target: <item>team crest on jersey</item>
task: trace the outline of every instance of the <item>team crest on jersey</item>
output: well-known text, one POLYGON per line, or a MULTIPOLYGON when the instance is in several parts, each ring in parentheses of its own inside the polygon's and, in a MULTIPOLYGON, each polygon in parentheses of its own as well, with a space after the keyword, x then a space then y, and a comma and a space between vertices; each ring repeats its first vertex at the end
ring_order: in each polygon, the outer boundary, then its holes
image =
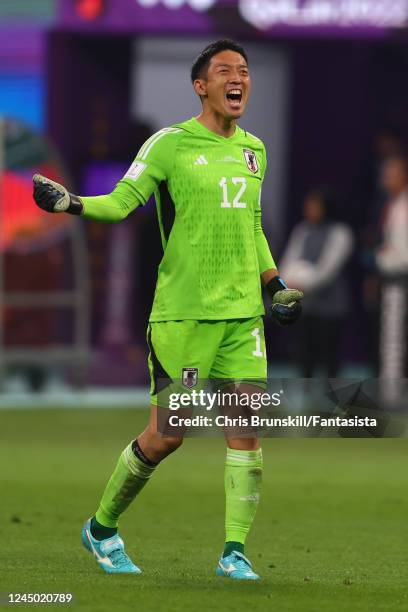
POLYGON ((183 385, 189 388, 191 388, 197 385, 198 379, 198 368, 183 368, 182 371, 182 381, 183 385))
POLYGON ((243 151, 246 163, 249 170, 254 173, 258 172, 258 164, 257 160, 256 155, 252 150, 247 149, 243 149, 243 151))

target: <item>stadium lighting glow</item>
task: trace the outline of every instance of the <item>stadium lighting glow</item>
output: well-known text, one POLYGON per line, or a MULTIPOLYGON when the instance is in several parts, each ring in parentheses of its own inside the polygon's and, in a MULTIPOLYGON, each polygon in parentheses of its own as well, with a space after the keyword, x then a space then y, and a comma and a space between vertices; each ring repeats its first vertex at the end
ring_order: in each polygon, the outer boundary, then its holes
MULTIPOLYGON (((408 23, 408 0, 236 0, 236 4, 243 19, 259 29, 266 29, 278 25, 285 25, 295 27, 326 26, 349 27, 372 27, 376 28, 401 27, 408 23)), ((186 6, 199 12, 205 11, 216 5, 219 0, 135 0, 141 7, 150 8, 161 5, 169 9, 179 9, 186 6)))
POLYGON ((240 0, 239 9, 243 18, 253 25, 261 29, 265 29, 276 25, 303 26, 309 26, 330 25, 348 27, 368 26, 373 27, 401 27, 408 21, 408 0, 307 0, 303 2, 296 0, 240 0))
POLYGON ((218 0, 137 0, 138 4, 144 7, 149 8, 161 4, 165 7, 171 9, 176 9, 180 8, 184 5, 189 5, 193 9, 197 11, 203 11, 207 10, 216 4, 218 0))

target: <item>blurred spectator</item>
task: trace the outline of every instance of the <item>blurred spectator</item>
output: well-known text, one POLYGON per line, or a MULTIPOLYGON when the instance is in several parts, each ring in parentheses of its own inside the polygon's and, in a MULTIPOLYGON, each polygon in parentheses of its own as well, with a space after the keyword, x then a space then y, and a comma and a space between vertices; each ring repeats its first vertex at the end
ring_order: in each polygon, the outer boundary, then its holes
POLYGON ((406 376, 406 364, 408 284, 408 159, 402 156, 396 156, 388 158, 384 165, 382 175, 382 184, 388 196, 388 201, 384 208, 380 224, 382 231, 382 242, 377 252, 376 260, 382 279, 380 333, 380 376, 389 379, 398 379, 406 376))
POLYGON ((372 158, 365 171, 361 172, 360 179, 361 183, 357 191, 357 201, 362 204, 361 209, 364 216, 362 236, 362 249, 361 256, 364 267, 369 270, 375 269, 375 250, 378 246, 380 239, 379 222, 381 214, 388 197, 383 180, 383 169, 388 159, 402 155, 404 147, 401 139, 394 130, 384 128, 376 133, 373 147, 372 158), (367 211, 367 201, 369 201, 369 206, 367 211))
POLYGON ((401 156, 388 158, 384 165, 382 175, 382 184, 388 196, 388 201, 382 214, 381 223, 383 231, 383 240, 376 258, 378 267, 382 274, 389 276, 408 275, 408 159, 401 156))
POLYGON ((349 312, 351 299, 344 268, 351 255, 354 241, 352 233, 348 226, 336 220, 336 202, 333 194, 328 189, 316 189, 306 196, 303 209, 304 220, 293 229, 279 266, 280 273, 288 285, 299 287, 304 291, 303 316, 296 330, 297 353, 301 374, 305 378, 312 377, 318 365, 325 365, 328 377, 336 377, 340 366, 340 346, 345 318, 349 312))
POLYGON ((362 204, 360 208, 364 216, 360 238, 359 259, 363 276, 361 280, 362 293, 365 315, 365 332, 362 336, 369 363, 376 375, 378 375, 379 367, 379 333, 380 301, 380 282, 376 260, 376 253, 382 239, 381 226, 380 221, 384 207, 389 198, 383 180, 383 170, 389 158, 402 155, 404 148, 400 133, 394 128, 386 127, 381 129, 375 134, 371 160, 367 167, 365 172, 360 172, 360 189, 357 200, 362 204))

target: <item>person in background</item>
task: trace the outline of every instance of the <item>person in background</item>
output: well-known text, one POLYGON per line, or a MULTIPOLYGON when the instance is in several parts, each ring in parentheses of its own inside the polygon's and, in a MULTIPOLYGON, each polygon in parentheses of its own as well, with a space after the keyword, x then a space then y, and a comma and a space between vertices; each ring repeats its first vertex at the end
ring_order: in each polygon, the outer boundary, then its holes
POLYGON ((385 126, 377 131, 374 138, 370 161, 359 170, 359 183, 353 199, 362 216, 356 224, 360 227, 359 236, 358 260, 361 276, 362 301, 364 309, 364 331, 362 339, 368 362, 374 376, 378 377, 379 367, 379 329, 380 307, 380 277, 378 267, 376 263, 376 253, 382 241, 380 222, 385 205, 389 198, 383 182, 383 169, 389 158, 396 157, 402 155, 404 150, 404 144, 399 130, 391 126, 385 126))
POLYGON ((333 193, 328 188, 318 188, 308 193, 305 199, 303 209, 303 220, 294 227, 280 262, 281 273, 286 277, 289 284, 297 283, 304 292, 303 319, 297 330, 296 343, 296 352, 302 377, 310 378, 315 374, 317 366, 323 365, 329 377, 336 377, 340 366, 340 347, 345 319, 350 309, 351 299, 345 272, 345 267, 353 251, 354 240, 352 232, 347 225, 336 220, 336 201, 333 193))
POLYGON ((380 377, 392 380, 400 379, 406 376, 407 364, 406 350, 407 342, 408 269, 408 158, 399 155, 388 158, 383 167, 382 183, 388 198, 381 215, 380 224, 382 232, 382 241, 376 255, 376 263, 381 276, 380 335, 380 377))

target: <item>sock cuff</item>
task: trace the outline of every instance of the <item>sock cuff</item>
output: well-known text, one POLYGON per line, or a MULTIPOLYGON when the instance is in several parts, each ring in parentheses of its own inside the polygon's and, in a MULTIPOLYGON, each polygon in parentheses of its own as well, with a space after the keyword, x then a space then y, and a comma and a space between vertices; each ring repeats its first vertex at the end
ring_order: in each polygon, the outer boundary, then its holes
POLYGON ((228 447, 227 449, 226 464, 227 466, 254 467, 262 467, 263 463, 262 450, 261 448, 253 451, 239 450, 232 449, 228 447))
POLYGON ((134 455, 138 458, 144 463, 150 466, 154 467, 158 464, 157 463, 150 460, 145 454, 141 448, 138 439, 136 438, 131 444, 132 450, 134 455))
POLYGON ((155 469, 156 465, 148 465, 139 459, 134 453, 132 448, 133 440, 124 450, 121 455, 121 459, 125 466, 133 475, 137 476, 142 479, 149 479, 155 469))

